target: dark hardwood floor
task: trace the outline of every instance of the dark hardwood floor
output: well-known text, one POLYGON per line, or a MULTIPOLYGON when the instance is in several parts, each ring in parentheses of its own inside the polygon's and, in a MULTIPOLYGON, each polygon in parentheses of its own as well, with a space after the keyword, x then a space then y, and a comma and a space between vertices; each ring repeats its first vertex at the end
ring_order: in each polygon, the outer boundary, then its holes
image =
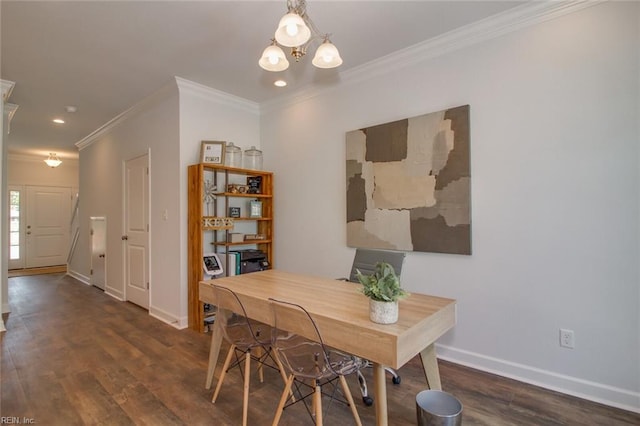
MULTIPOLYGON (((242 379, 237 370, 229 373, 217 403, 211 404, 212 390, 204 390, 209 336, 188 330, 177 330, 149 316, 147 312, 131 304, 116 301, 96 288, 90 287, 62 274, 50 274, 9 278, 9 299, 12 311, 5 319, 7 330, 1 337, 0 417, 17 417, 24 424, 26 419, 40 425, 237 425, 241 423, 242 395, 242 379)), ((445 362, 439 362, 444 390, 456 396, 463 404, 463 425, 640 425, 640 415, 604 406, 445 362)), ((388 384, 390 425, 416 425, 415 395, 427 386, 418 360, 414 359, 400 370, 402 385, 388 384)), ((252 378, 249 417, 249 425, 269 425, 283 385, 277 372, 266 369, 264 383, 259 382, 256 375, 252 378)), ((349 409, 334 402, 324 420, 327 425, 354 424, 349 409)), ((313 424, 300 404, 285 410, 281 425, 313 424)), ((361 403, 354 378, 348 378, 364 425, 375 424, 375 409, 361 403)), ((372 386, 371 371, 364 372, 372 386)))

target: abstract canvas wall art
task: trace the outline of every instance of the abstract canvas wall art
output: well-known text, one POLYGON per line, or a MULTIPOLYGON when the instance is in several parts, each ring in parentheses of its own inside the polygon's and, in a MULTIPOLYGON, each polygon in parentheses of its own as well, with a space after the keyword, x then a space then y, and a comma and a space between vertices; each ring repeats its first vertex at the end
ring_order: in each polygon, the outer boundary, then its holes
POLYGON ((347 245, 351 247, 462 254, 471 254, 470 145, 470 106, 466 105, 437 112, 347 132, 346 147, 347 245))

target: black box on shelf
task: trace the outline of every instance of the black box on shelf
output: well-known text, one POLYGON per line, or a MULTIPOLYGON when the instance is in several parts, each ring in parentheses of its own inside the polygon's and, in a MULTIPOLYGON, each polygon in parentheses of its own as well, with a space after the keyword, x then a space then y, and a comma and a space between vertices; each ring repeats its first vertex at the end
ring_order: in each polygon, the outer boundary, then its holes
POLYGON ((252 194, 262 194, 262 176, 251 176, 247 177, 247 193, 252 194))

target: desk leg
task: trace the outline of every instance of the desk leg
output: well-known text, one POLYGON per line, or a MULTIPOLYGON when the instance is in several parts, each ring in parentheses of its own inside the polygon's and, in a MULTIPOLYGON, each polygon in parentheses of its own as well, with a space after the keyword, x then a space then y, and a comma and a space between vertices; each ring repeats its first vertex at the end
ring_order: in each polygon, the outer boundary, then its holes
POLYGON ((430 389, 435 390, 442 390, 440 377, 435 348, 435 344, 432 344, 420 352, 420 356, 428 385, 430 389))
POLYGON ((388 422, 387 402, 386 383, 385 371, 384 366, 377 363, 373 363, 373 373, 375 392, 375 396, 376 422, 377 426, 387 426, 388 422))
MULTIPOLYGON (((205 389, 210 389, 212 384, 215 369, 217 362, 222 341, 222 331, 218 321, 215 321, 213 327, 210 348, 208 365, 205 389)), ((221 312, 218 312, 218 315, 221 315, 221 312)))

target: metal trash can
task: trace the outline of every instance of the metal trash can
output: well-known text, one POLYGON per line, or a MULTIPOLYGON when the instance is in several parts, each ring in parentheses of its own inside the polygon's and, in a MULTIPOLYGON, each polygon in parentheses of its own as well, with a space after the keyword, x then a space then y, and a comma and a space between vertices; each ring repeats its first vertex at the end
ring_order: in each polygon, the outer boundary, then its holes
POLYGON ((462 414, 463 408, 461 402, 452 395, 442 391, 436 390, 425 390, 418 393, 416 397, 417 421, 418 426, 458 426, 462 424, 462 414))

